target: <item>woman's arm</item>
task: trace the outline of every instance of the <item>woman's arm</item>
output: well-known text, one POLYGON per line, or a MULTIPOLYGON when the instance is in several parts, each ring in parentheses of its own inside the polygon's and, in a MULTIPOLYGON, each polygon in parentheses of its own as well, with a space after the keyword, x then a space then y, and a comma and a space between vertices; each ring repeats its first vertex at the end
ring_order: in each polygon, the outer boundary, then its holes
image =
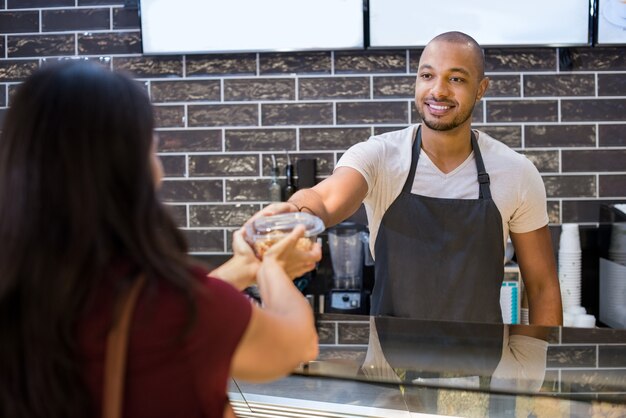
MULTIPOLYGON (((313 312, 308 302, 295 286, 283 267, 288 261, 298 238, 303 237, 304 227, 298 227, 289 235, 272 246, 264 255, 263 260, 257 274, 257 281, 263 302, 263 308, 254 307, 250 321, 241 341, 236 350, 231 365, 231 375, 235 378, 255 382, 270 380, 285 376, 303 362, 315 359, 318 353, 318 341, 313 312)), ((318 260, 322 253, 318 244, 313 251, 319 252, 318 260)))

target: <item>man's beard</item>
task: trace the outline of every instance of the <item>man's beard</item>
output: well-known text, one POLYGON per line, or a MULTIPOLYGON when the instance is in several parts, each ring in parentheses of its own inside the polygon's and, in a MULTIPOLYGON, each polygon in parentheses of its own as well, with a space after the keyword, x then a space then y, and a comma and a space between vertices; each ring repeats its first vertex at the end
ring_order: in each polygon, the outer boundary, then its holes
POLYGON ((465 114, 461 114, 456 117, 450 122, 443 122, 433 117, 432 120, 427 120, 421 109, 421 107, 417 106, 417 110, 424 124, 429 128, 435 131, 447 131, 452 130, 460 126, 466 122, 472 115, 474 109, 473 107, 467 112, 465 114))

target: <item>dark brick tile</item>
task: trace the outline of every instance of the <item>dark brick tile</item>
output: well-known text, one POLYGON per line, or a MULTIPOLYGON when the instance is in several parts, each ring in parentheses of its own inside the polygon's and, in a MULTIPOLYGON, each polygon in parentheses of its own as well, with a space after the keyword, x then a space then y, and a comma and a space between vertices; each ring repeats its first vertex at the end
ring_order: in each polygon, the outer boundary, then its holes
MULTIPOLYGON (((302 159, 315 159, 316 178, 317 178, 331 174, 334 166, 334 159, 332 153, 298 153, 289 151, 289 157, 297 170, 298 162, 302 159)), ((287 158, 284 152, 277 152, 272 154, 275 156, 280 176, 286 176, 285 167, 287 163, 287 158)), ((272 165, 271 154, 264 154, 262 158, 262 176, 271 176, 271 169, 272 165)), ((297 174, 295 178, 297 183, 297 174)))
POLYGON ((560 202, 558 201, 552 201, 548 200, 547 205, 547 210, 550 224, 559 224, 561 223, 560 219, 561 215, 560 202))
POLYGON ((8 93, 7 98, 7 105, 10 106, 12 98, 13 98, 15 94, 19 89, 22 84, 21 83, 19 84, 13 84, 7 85, 7 89, 8 93))
POLYGON ((160 194, 164 202, 218 202, 222 201, 223 193, 223 186, 221 180, 164 180, 161 187, 160 194))
POLYGON ((542 177, 546 189, 546 193, 549 198, 580 197, 596 197, 596 179, 595 175, 581 176, 561 176, 549 175, 542 177))
POLYGON ((595 46, 592 48, 570 48, 572 63, 572 70, 576 71, 580 70, 589 71, 626 70, 626 56, 622 47, 599 47, 595 46))
POLYGON ((300 150, 344 150, 357 143, 367 140, 371 135, 371 128, 300 128, 300 150))
POLYGON ((219 80, 179 80, 175 81, 152 81, 150 89, 152 102, 179 102, 183 101, 187 102, 198 101, 220 101, 220 84, 219 80))
POLYGON ((375 123, 392 124, 408 123, 408 107, 406 101, 387 102, 365 102, 343 103, 337 103, 337 124, 371 124, 375 123))
POLYGON ((0 60, 0 81, 4 82, 13 81, 22 81, 37 70, 39 67, 39 62, 36 60, 0 60))
POLYGON ((0 81, 5 82, 11 82, 22 81, 39 68, 39 64, 37 60, 8 60, 4 59, 0 61, 0 81))
POLYGON ((524 75, 524 96, 529 97, 543 97, 566 96, 595 96, 595 76, 592 74, 557 74, 555 75, 524 75))
POLYGON ((626 76, 623 74, 606 74, 598 73, 598 94, 601 96, 622 96, 626 95, 626 76))
POLYGON ((0 107, 6 107, 7 105, 7 85, 5 84, 0 84, 0 107))
POLYGON ((257 71, 256 54, 219 54, 215 55, 190 55, 186 56, 186 75, 190 77, 199 76, 243 75, 256 75, 257 71))
POLYGON ((153 106, 155 118, 157 128, 158 127, 183 127, 185 114, 184 113, 184 106, 181 105, 177 106, 171 105, 173 106, 153 106))
POLYGON ((259 159, 257 155, 225 155, 193 155, 189 156, 189 176, 229 176, 259 176, 259 159))
POLYGON ((225 193, 227 202, 256 201, 269 201, 269 189, 270 179, 249 179, 245 180, 241 180, 226 180, 225 193))
POLYGON ((547 367, 550 368, 587 367, 596 367, 596 345, 591 346, 549 346, 547 356, 547 367))
POLYGON ((402 98, 413 99, 415 94, 414 90, 415 88, 415 76, 381 76, 373 78, 373 92, 374 98, 402 98))
POLYGON ((122 5, 126 3, 133 3, 126 0, 78 0, 78 6, 99 5, 122 5))
POLYGON ((331 74, 331 57, 330 52, 295 52, 293 53, 264 53, 259 55, 259 68, 260 74, 289 74, 293 73, 304 74, 310 73, 323 74, 331 74))
MULTIPOLYGON (((626 195, 626 175, 599 175, 599 197, 621 197, 626 195)), ((624 163, 625 168, 626 167, 626 163, 624 163)))
POLYGON ((148 77, 182 77, 183 67, 182 60, 182 56, 143 56, 139 57, 113 57, 113 68, 128 72, 139 78, 148 77))
POLYGON ((520 152, 525 155, 535 166, 541 173, 553 173, 559 171, 559 155, 558 151, 532 151, 524 150, 520 152))
POLYGON ((186 161, 184 156, 161 155, 160 159, 163 166, 165 177, 184 177, 186 172, 186 161))
POLYGON ((592 122, 599 121, 622 121, 626 112, 626 99, 582 99, 578 100, 562 100, 561 105, 561 116, 563 122, 572 121, 588 121, 592 122))
POLYGON ((626 373, 622 370, 612 370, 585 369, 581 370, 561 370, 561 384, 562 392, 569 393, 585 392, 589 393, 614 392, 620 392, 626 385, 626 373))
POLYGON ((485 50, 485 71, 490 72, 503 71, 501 72, 512 71, 552 71, 556 70, 556 50, 552 48, 539 48, 535 49, 515 48, 490 48, 485 50))
POLYGON ((475 126, 475 128, 485 133, 512 148, 521 148, 521 127, 517 126, 505 126, 487 125, 482 126, 475 126))
POLYGON ((295 100, 295 79, 291 78, 273 78, 269 79, 224 79, 224 101, 241 101, 264 100, 295 100))
MULTIPOLYGON (((405 126, 375 126, 374 129, 374 135, 380 135, 385 133, 403 129, 407 127, 405 126)), ((369 130, 369 128, 362 128, 365 129, 369 130)))
POLYGON ((601 147, 626 146, 626 124, 614 124, 616 125, 608 124, 599 124, 599 144, 601 147))
POLYGON ((113 29, 140 29, 140 18, 138 10, 130 8, 113 8, 113 29))
POLYGON ((626 368, 626 345, 599 345, 599 362, 598 367, 615 367, 626 368))
POLYGON ((36 35, 14 36, 8 36, 7 49, 7 54, 9 58, 16 57, 35 57, 67 55, 74 55, 75 51, 75 37, 73 34, 51 35, 36 35))
POLYGON ((490 81, 489 86, 485 94, 485 97, 521 97, 520 76, 518 75, 490 75, 489 77, 490 81))
POLYGON ((327 344, 334 345, 336 342, 336 322, 331 322, 321 321, 317 323, 317 329, 319 341, 319 344, 327 344))
POLYGON ((296 104, 262 104, 262 125, 266 126, 273 125, 327 125, 333 123, 333 105, 330 103, 298 103, 296 104))
POLYGON ((158 132, 159 138, 159 152, 195 152, 202 151, 206 152, 222 150, 222 130, 167 130, 158 132))
POLYGON ((9 9, 36 8, 58 7, 62 7, 66 6, 71 7, 75 6, 75 0, 6 0, 6 8, 9 9))
POLYGON ((0 36, 0 57, 4 58, 6 55, 6 51, 5 38, 4 36, 0 36))
POLYGON ((555 100, 530 100, 500 101, 492 100, 487 102, 487 122, 556 122, 558 119, 558 102, 555 100))
POLYGON ((223 252, 225 248, 224 241, 224 234, 223 230, 182 230, 188 242, 189 251, 194 252, 223 252))
POLYGON ((334 68, 336 74, 355 73, 406 73, 407 69, 406 65, 406 52, 403 50, 392 50, 388 51, 336 51, 334 56, 335 64, 334 68))
POLYGON ((187 227, 187 209, 186 205, 179 205, 165 204, 166 208, 170 215, 175 221, 177 226, 182 228, 187 227))
POLYGON ((36 11, 20 11, 18 12, 0 12, 0 33, 6 34, 13 33, 35 32, 39 32, 39 13, 36 11))
POLYGON ((190 222, 190 226, 195 227, 239 227, 245 223, 258 209, 258 205, 235 204, 227 204, 225 205, 191 205, 189 209, 190 222))
POLYGON ((299 78, 298 83, 298 94, 299 100, 330 100, 353 99, 366 99, 370 98, 370 85, 369 78, 363 77, 321 77, 317 78, 299 78))
POLYGON ((258 105, 254 104, 234 104, 232 105, 190 105, 188 108, 188 126, 258 126, 258 105))
MULTIPOLYGON (((626 199, 616 200, 594 200, 587 200, 565 201, 562 202, 562 223, 569 223, 598 222, 601 205, 606 204, 626 203, 626 199)), ((615 342, 626 342, 626 336, 620 341, 615 342)), ((587 342, 585 341, 572 341, 575 342, 587 342)))
POLYGON ((225 131, 225 145, 226 151, 271 151, 296 150, 296 129, 244 129, 241 130, 233 129, 225 131))
POLYGON ((338 322, 338 344, 368 344, 369 334, 369 322, 338 322))
POLYGON ((409 50, 409 72, 415 74, 416 74, 419 66, 419 60, 423 51, 423 49, 418 49, 416 50, 409 50))
POLYGON ((116 32, 114 33, 96 33, 78 34, 78 53, 81 55, 120 54, 138 54, 142 52, 141 39, 141 32, 116 32))
POLYGON ((525 146, 528 147, 591 147, 595 146, 596 140, 596 132, 595 125, 528 125, 524 127, 525 146))
POLYGON ((4 122, 5 116, 8 109, 0 109, 0 131, 2 127, 2 126, 4 122))
POLYGON ((566 150, 562 151, 562 170, 565 172, 591 172, 595 171, 599 172, 620 171, 624 171, 626 167, 626 149, 622 150, 566 150))
POLYGON ((91 30, 105 30, 110 29, 110 10, 107 8, 96 8, 92 9, 76 9, 54 10, 42 10, 42 29, 44 32, 49 31, 68 31, 91 30))

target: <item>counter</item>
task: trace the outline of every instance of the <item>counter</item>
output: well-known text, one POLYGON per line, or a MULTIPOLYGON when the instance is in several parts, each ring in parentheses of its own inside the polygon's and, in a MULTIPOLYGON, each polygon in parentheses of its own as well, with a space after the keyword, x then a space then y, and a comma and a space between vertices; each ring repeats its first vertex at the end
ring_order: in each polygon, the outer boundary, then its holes
POLYGON ((411 320, 395 318, 323 314, 317 316, 320 336, 320 355, 315 361, 302 365, 289 377, 267 384, 250 384, 233 381, 228 392, 239 416, 305 417, 309 416, 356 417, 416 417, 439 416, 480 417, 488 416, 535 417, 626 417, 626 330, 600 329, 581 329, 411 320))

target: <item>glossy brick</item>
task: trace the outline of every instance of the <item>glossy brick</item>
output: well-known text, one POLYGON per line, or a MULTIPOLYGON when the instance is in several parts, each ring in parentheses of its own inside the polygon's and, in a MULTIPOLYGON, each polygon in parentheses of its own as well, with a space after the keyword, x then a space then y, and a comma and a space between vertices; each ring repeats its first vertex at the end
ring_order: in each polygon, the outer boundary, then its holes
POLYGON ((558 104, 556 100, 529 100, 501 101, 493 100, 487 102, 487 122, 556 122, 558 119, 558 104))
POLYGON ((581 99, 579 100, 562 100, 561 105, 561 117, 563 122, 576 121, 622 121, 626 110, 626 99, 581 99))
POLYGON ((184 177, 186 173, 186 161, 185 156, 179 156, 161 155, 160 158, 164 171, 165 177, 184 177))
POLYGON ((0 60, 0 82, 11 82, 22 81, 39 68, 39 64, 37 60, 0 60))
POLYGON ((408 107, 406 101, 388 101, 384 102, 361 102, 337 103, 337 124, 371 124, 375 123, 386 124, 408 123, 408 107))
POLYGON ((617 197, 624 196, 626 189, 626 175, 620 174, 622 175, 599 175, 599 197, 617 197))
POLYGON ((370 83, 369 78, 363 77, 320 77, 316 78, 298 78, 298 100, 331 100, 354 99, 366 99, 370 97, 370 83))
POLYGON ((331 103, 299 103, 295 104, 261 104, 262 114, 262 125, 266 126, 275 125, 328 125, 333 123, 333 107, 331 103))
POLYGON ((96 33, 78 34, 78 54, 83 55, 119 54, 136 54, 141 53, 141 32, 117 32, 115 33, 96 33))
POLYGON ((42 10, 42 29, 44 32, 51 31, 75 31, 98 30, 105 30, 109 29, 111 25, 110 20, 110 10, 107 8, 96 8, 92 9, 76 9, 54 10, 42 10))
POLYGON ((599 145, 602 147, 620 147, 626 147, 626 124, 600 124, 598 133, 599 139, 599 145))
POLYGON ((178 80, 176 81, 155 81, 151 82, 150 91, 153 102, 182 102, 205 101, 220 101, 221 95, 220 84, 219 80, 178 80))
POLYGON ((330 52, 295 52, 291 53, 263 53, 259 54, 259 68, 260 74, 289 74, 293 73, 302 74, 330 74, 331 70, 331 57, 330 52))
POLYGON ((565 172, 585 172, 594 171, 598 172, 621 171, 626 171, 626 149, 606 150, 601 149, 599 150, 566 150, 562 151, 562 170, 565 172))
POLYGON ((181 77, 183 71, 182 56, 152 56, 130 57, 113 57, 113 67, 118 70, 121 70, 132 73, 135 77, 144 78, 181 77))
POLYGON ((225 131, 225 145, 227 151, 273 151, 294 150, 296 147, 296 129, 229 129, 225 131))
POLYGON ((567 96, 595 96, 595 78, 594 74, 569 74, 547 75, 524 75, 524 97, 544 97, 567 96))
POLYGON ((222 201, 222 192, 223 188, 221 180, 165 180, 162 184, 160 194, 165 202, 215 202, 222 201))
POLYGON ((489 48, 485 50, 485 72, 530 71, 552 71, 556 70, 556 52, 554 49, 546 48, 528 49, 524 48, 489 48))
POLYGON ((336 51, 334 57, 335 60, 334 64, 335 73, 339 74, 352 73, 406 73, 406 52, 403 50, 393 50, 391 51, 336 51))
POLYGON ((113 8, 113 29, 140 29, 140 18, 138 10, 131 8, 113 8))
POLYGON ((199 127, 204 126, 208 127, 229 126, 254 126, 258 125, 258 105, 254 104, 231 104, 229 105, 192 105, 188 106, 188 126, 195 126, 199 127))
POLYGON ((75 36, 72 34, 49 34, 47 35, 35 35, 13 36, 8 36, 7 47, 7 56, 10 58, 62 56, 75 54, 75 36))
POLYGON ((300 128, 300 149, 305 150, 344 150, 357 143, 367 140, 371 135, 371 128, 300 128))
POLYGON ((189 77, 204 76, 219 76, 242 75, 255 75, 257 72, 256 54, 218 54, 216 55, 190 55, 186 56, 186 74, 189 77))
POLYGON ((373 79, 373 92, 374 98, 383 98, 387 99, 394 98, 398 98, 413 99, 415 94, 415 76, 375 76, 373 79))
POLYGON ((191 155, 189 158, 189 177, 214 177, 259 176, 259 160, 257 155, 210 155, 206 156, 200 155, 191 155))
POLYGON ((485 94, 485 97, 521 97, 520 76, 518 75, 489 75, 490 83, 489 81, 489 86, 485 94))
POLYGON ((557 147, 561 148, 574 147, 594 147, 596 140, 596 130, 595 125, 528 125, 524 127, 525 147, 557 147))
POLYGON ((596 197, 596 177, 593 175, 570 175, 564 176, 546 175, 542 177, 546 190, 547 197, 552 198, 592 197, 596 197))
POLYGON ((17 12, 5 11, 0 13, 0 33, 3 34, 21 33, 30 32, 39 32, 39 13, 36 11, 19 11, 17 12))
POLYGON ((269 201, 269 191, 268 189, 270 181, 269 179, 249 179, 245 180, 225 180, 225 201, 230 202, 259 201, 269 201))
POLYGON ((190 253, 191 252, 222 252, 225 250, 224 239, 224 232, 221 230, 182 230, 187 240, 190 253))
POLYGON ((163 130, 158 132, 159 138, 159 151, 164 152, 177 152, 222 151, 222 130, 193 130, 163 130))
POLYGON ((239 204, 235 205, 229 204, 223 204, 219 205, 191 205, 189 208, 190 226, 195 227, 240 227, 258 210, 258 206, 254 205, 239 204))
POLYGON ((184 112, 184 106, 180 105, 173 105, 169 106, 154 106, 153 111, 155 118, 156 126, 161 128, 166 127, 183 127, 185 123, 184 122, 185 115, 184 112))
POLYGON ((246 101, 269 100, 295 100, 295 79, 291 78, 272 78, 270 79, 228 79, 224 80, 224 101, 246 101))

